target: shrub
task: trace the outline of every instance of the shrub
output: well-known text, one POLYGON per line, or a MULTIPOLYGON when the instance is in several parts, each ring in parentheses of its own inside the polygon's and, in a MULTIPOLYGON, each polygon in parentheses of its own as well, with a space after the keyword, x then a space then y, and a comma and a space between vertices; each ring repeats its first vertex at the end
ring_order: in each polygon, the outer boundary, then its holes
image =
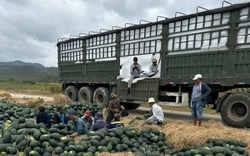
POLYGON ((55 83, 52 83, 48 84, 48 89, 50 92, 51 93, 61 93, 62 92, 62 88, 60 84, 55 83))

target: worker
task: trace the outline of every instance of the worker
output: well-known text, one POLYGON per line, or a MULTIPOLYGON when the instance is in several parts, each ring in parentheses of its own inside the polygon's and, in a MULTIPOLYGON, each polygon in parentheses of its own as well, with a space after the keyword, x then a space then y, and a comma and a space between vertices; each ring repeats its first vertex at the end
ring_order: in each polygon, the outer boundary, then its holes
POLYGON ((66 117, 66 115, 64 113, 65 110, 64 109, 62 106, 58 106, 57 109, 58 112, 54 115, 54 124, 57 124, 62 123, 67 124, 68 120, 66 117))
POLYGON ((201 126, 202 122, 203 112, 203 107, 206 104, 208 95, 211 93, 211 89, 208 87, 206 83, 202 82, 202 75, 200 74, 196 74, 193 79, 195 82, 195 84, 194 84, 191 96, 191 114, 193 119, 193 123, 196 127, 197 123, 197 119, 198 121, 198 126, 201 126))
POLYGON ((72 137, 74 138, 74 137, 87 134, 88 132, 86 126, 84 122, 81 118, 77 117, 77 113, 74 109, 70 109, 70 111, 69 109, 66 116, 70 119, 68 120, 72 120, 74 122, 73 126, 74 124, 74 133, 69 135, 66 136, 72 137))
POLYGON ((150 106, 151 107, 150 112, 150 117, 145 120, 146 125, 147 124, 151 124, 162 125, 163 123, 164 118, 164 114, 162 108, 157 104, 156 103, 154 98, 149 98, 148 103, 150 106))
POLYGON ((93 126, 94 122, 94 119, 91 115, 91 111, 90 110, 86 110, 83 117, 82 118, 84 122, 89 126, 86 127, 90 127, 88 129, 93 126))
POLYGON ((50 128, 51 126, 51 116, 45 111, 45 107, 44 106, 40 106, 38 109, 39 111, 36 117, 36 123, 39 123, 37 124, 41 123, 45 124, 47 128, 50 128))
POLYGON ((115 93, 111 93, 111 99, 108 104, 108 108, 107 109, 108 113, 106 121, 107 124, 110 124, 114 117, 114 114, 119 113, 121 112, 119 111, 126 109, 122 106, 121 106, 117 96, 115 93))
POLYGON ((149 70, 149 77, 151 77, 157 74, 158 73, 158 69, 157 60, 158 59, 154 58, 152 59, 152 63, 149 70))
POLYGON ((124 123, 122 121, 121 123, 120 116, 121 118, 120 114, 115 114, 114 117, 114 119, 109 126, 110 129, 114 128, 123 127, 124 127, 124 123))
POLYGON ((96 122, 94 124, 92 128, 92 131, 96 131, 103 128, 107 128, 107 124, 103 121, 103 114, 101 112, 97 112, 95 116, 95 118, 96 122))
POLYGON ((131 88, 133 80, 136 78, 139 78, 142 71, 141 69, 141 65, 139 64, 138 63, 138 58, 136 57, 134 57, 133 60, 134 63, 131 65, 130 70, 130 78, 128 82, 128 86, 127 95, 131 94, 130 93, 131 88))

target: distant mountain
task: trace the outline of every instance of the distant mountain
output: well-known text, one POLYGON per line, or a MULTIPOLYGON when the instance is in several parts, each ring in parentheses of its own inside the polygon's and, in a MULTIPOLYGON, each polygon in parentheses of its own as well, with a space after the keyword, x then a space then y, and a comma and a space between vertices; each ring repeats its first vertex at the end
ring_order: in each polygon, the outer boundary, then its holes
POLYGON ((0 62, 0 81, 45 81, 54 82, 58 81, 58 68, 56 67, 45 67, 42 65, 38 63, 32 63, 19 61, 17 60, 18 61, 8 62, 0 62))

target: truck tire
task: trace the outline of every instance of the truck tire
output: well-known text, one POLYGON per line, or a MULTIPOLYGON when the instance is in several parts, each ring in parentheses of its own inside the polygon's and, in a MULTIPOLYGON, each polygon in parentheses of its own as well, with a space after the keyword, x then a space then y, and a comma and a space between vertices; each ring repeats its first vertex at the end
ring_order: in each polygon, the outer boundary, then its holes
POLYGON ((94 103, 103 107, 103 108, 106 107, 109 101, 110 97, 110 93, 108 89, 104 87, 100 87, 96 89, 94 93, 93 98, 94 103))
POLYGON ((78 100, 81 102, 85 104, 91 104, 93 101, 93 88, 85 86, 81 88, 78 93, 78 100))
POLYGON ((248 93, 233 93, 228 96, 222 104, 220 112, 221 114, 222 119, 224 123, 230 126, 241 128, 246 127, 250 127, 250 120, 249 122, 250 116, 250 94, 248 93))
POLYGON ((122 104, 125 108, 126 109, 136 109, 140 107, 140 104, 136 103, 122 103, 122 104))
POLYGON ((77 101, 78 99, 78 88, 74 86, 68 86, 65 91, 65 95, 67 96, 74 101, 77 101))

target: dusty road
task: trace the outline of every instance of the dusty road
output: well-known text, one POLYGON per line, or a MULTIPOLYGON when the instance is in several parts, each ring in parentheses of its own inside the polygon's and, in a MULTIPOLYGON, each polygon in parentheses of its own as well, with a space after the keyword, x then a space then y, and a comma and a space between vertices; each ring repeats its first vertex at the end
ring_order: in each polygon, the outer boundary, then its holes
POLYGON ((11 97, 16 98, 33 98, 38 99, 39 98, 44 100, 45 101, 53 101, 54 98, 52 97, 43 96, 37 95, 29 95, 23 94, 9 93, 11 96, 11 97))
MULTIPOLYGON (((172 111, 164 110, 164 117, 167 119, 185 120, 191 120, 191 114, 192 113, 188 112, 172 111)), ((145 114, 146 111, 149 111, 149 108, 139 107, 138 109, 132 110, 127 110, 129 113, 134 114, 142 115, 145 114)), ((204 114, 203 116, 203 120, 205 121, 212 120, 221 121, 221 118, 219 114, 217 115, 204 114)))

